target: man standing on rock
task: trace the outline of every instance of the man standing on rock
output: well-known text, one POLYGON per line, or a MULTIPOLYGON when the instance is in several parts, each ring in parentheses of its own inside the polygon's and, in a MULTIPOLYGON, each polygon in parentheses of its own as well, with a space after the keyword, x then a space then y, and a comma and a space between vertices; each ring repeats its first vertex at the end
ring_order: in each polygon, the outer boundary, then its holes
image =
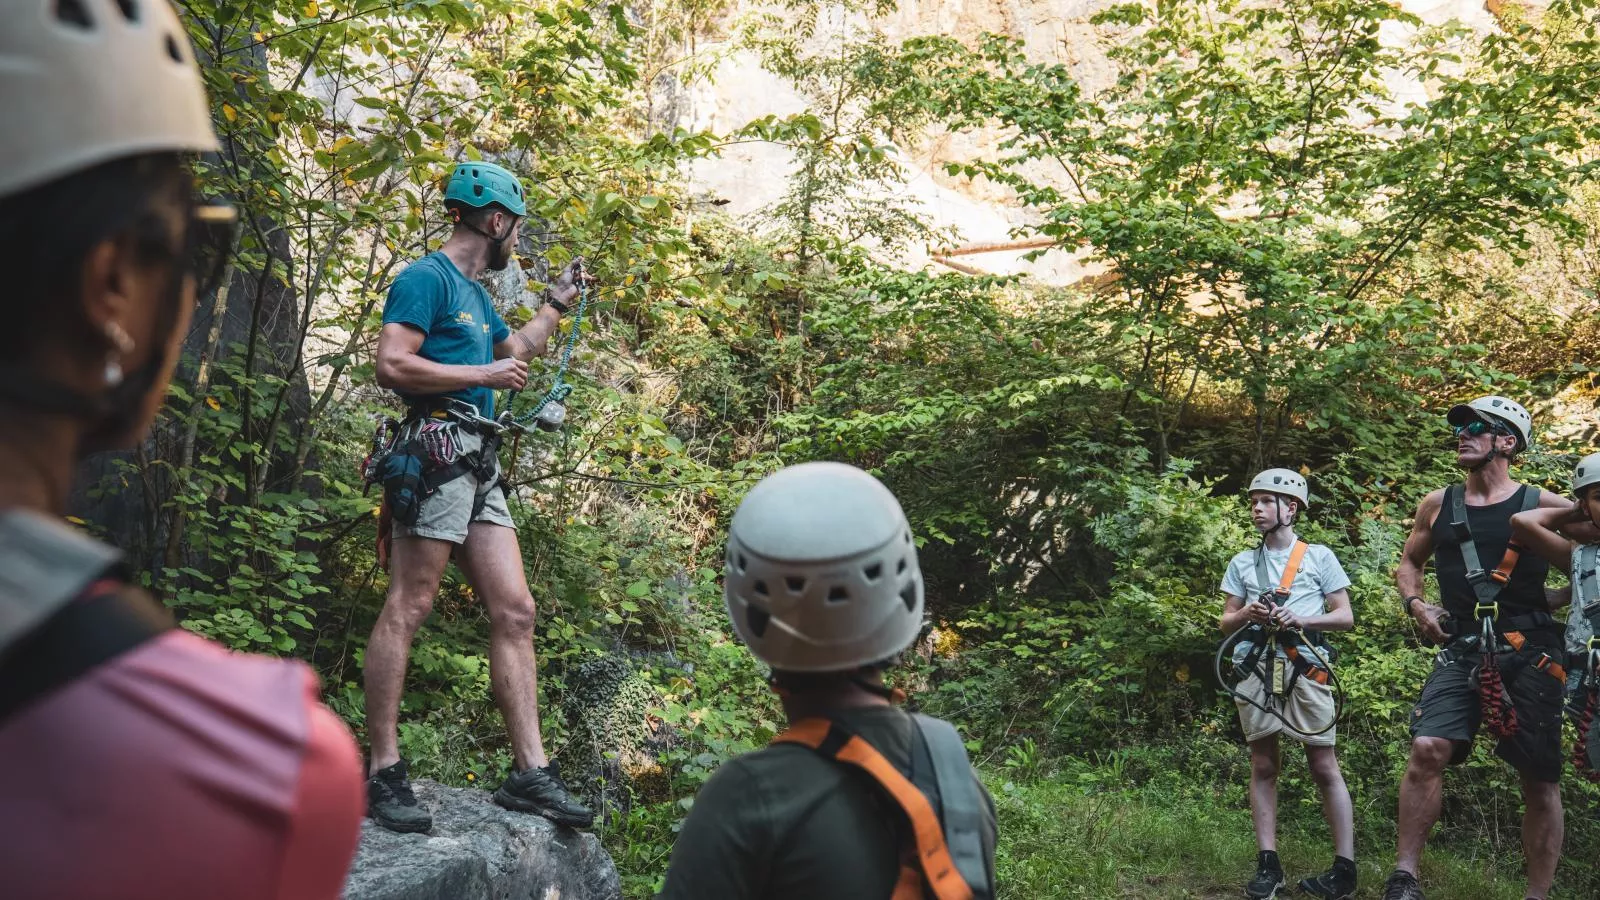
POLYGON ((740 505, 729 530, 724 592, 734 628, 754 655, 772 667, 771 684, 782 700, 790 727, 767 748, 724 763, 701 789, 676 842, 662 898, 666 900, 901 900, 935 895, 943 900, 992 899, 996 823, 993 804, 974 774, 956 730, 940 720, 908 714, 893 704, 904 696, 884 684, 883 673, 915 638, 923 622, 923 583, 908 523, 891 492, 866 472, 838 463, 809 463, 780 471, 758 484, 740 505))
POLYGON ((1262 540, 1260 547, 1240 552, 1230 561, 1221 586, 1226 599, 1220 628, 1229 636, 1254 626, 1236 646, 1236 666, 1248 673, 1236 692, 1241 725, 1251 753, 1250 804, 1258 842, 1258 865, 1244 892, 1251 900, 1272 900, 1287 883, 1277 851, 1277 783, 1281 763, 1279 735, 1303 745, 1333 839, 1335 856, 1329 871, 1300 880, 1300 890, 1326 900, 1350 900, 1357 887, 1352 804, 1335 752, 1336 700, 1330 684, 1329 651, 1321 632, 1350 630, 1355 626, 1348 591, 1350 580, 1330 548, 1298 539, 1293 526, 1310 501, 1307 479, 1297 472, 1279 467, 1261 472, 1251 481, 1249 495, 1252 521, 1262 540), (1267 628, 1276 630, 1276 646, 1265 642, 1267 628))
POLYGON ((377 354, 377 382, 399 393, 410 405, 403 433, 427 433, 433 450, 420 473, 425 490, 413 490, 418 503, 395 510, 390 589, 367 646, 364 665, 368 734, 371 745, 368 786, 369 815, 381 825, 394 831, 423 832, 432 828, 431 816, 416 801, 398 745, 397 722, 410 644, 431 610, 444 569, 453 554, 475 593, 484 600, 490 624, 490 670, 495 697, 507 723, 516 769, 493 795, 507 809, 539 814, 563 826, 588 827, 594 814, 574 798, 545 754, 538 716, 534 650, 535 609, 500 474, 494 418, 494 390, 524 388, 528 378, 528 359, 545 353, 561 316, 577 296, 581 269, 575 260, 556 279, 544 305, 526 326, 513 333, 496 312, 485 289, 474 280, 486 269, 501 270, 509 266, 526 209, 522 185, 510 171, 486 162, 465 162, 454 168, 444 199, 456 227, 444 246, 403 270, 389 290, 377 354))
POLYGON ((1427 639, 1443 645, 1411 718, 1412 749, 1400 793, 1397 866, 1385 885, 1384 900, 1424 900, 1417 874, 1428 833, 1439 816, 1444 768, 1465 761, 1479 727, 1487 728, 1497 739, 1496 753, 1519 772, 1525 804, 1522 835, 1528 874, 1527 898, 1543 900, 1552 885, 1563 838, 1563 814, 1559 790, 1563 681, 1563 637, 1544 588, 1549 564, 1511 541, 1511 518, 1518 513, 1542 507, 1568 509, 1568 501, 1510 479, 1508 464, 1531 444, 1532 418, 1522 405, 1501 396, 1487 396, 1450 408, 1447 418, 1457 437, 1457 465, 1466 470, 1465 481, 1428 494, 1420 504, 1395 577, 1404 608, 1427 639), (1431 557, 1435 564, 1442 604, 1431 605, 1424 600, 1424 568, 1431 557))

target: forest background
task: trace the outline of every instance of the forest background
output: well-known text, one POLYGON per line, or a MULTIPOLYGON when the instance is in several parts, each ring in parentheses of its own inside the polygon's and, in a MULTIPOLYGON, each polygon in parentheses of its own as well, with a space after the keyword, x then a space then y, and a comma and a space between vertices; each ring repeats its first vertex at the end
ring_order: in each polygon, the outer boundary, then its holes
MULTIPOLYGON (((1432 658, 1400 611, 1389 578, 1418 498, 1455 478, 1442 415, 1447 404, 1490 391, 1525 399, 1541 429, 1517 477, 1564 493, 1577 454, 1595 449, 1600 398, 1600 57, 1594 2, 1488 3, 1476 27, 1380 0, 930 3, 697 0, 181 0, 226 148, 201 166, 205 191, 239 205, 245 222, 224 289, 203 299, 171 401, 146 447, 92 463, 78 515, 123 547, 186 627, 240 649, 306 658, 323 675, 330 704, 362 735, 361 656, 387 582, 374 557, 375 503, 357 475, 376 419, 397 407, 374 383, 372 355, 387 283, 445 236, 440 180, 459 159, 492 158, 523 172, 532 202, 523 274, 492 286, 513 325, 528 315, 546 271, 581 253, 600 279, 575 352, 566 430, 520 439, 508 459, 525 562, 540 611, 541 694, 548 744, 610 810, 597 829, 623 870, 628 897, 651 897, 692 794, 719 762, 765 743, 782 721, 759 668, 727 633, 718 581, 725 522, 752 481, 786 463, 834 458, 872 469, 899 494, 921 543, 932 626, 899 678, 921 707, 959 722, 1001 806, 1006 897, 1229 896, 1252 867, 1244 753, 1232 708, 1210 676, 1225 561, 1255 543, 1240 492, 1254 470, 1284 464, 1311 475, 1314 508, 1301 533, 1333 547, 1352 576, 1358 630, 1337 640, 1351 703, 1340 735, 1369 889, 1391 862, 1396 784, 1407 754, 1406 718, 1432 658), (804 103, 706 127, 685 106, 727 74, 742 59, 804 103), (963 229, 908 185, 989 198, 1012 246, 987 270, 963 229), (1068 28, 1098 67, 1042 50, 1024 35, 964 26, 975 7, 1068 28), (756 205, 717 191, 755 178, 772 196, 756 205)), ((511 760, 489 692, 484 613, 453 569, 413 653, 400 738, 414 773, 458 785, 497 781, 511 760)), ((1442 897, 1517 897, 1519 804, 1512 773, 1481 748, 1447 783, 1444 822, 1426 870, 1442 897)), ((1600 789, 1570 776, 1562 896, 1600 893, 1600 789)), ((1328 845, 1309 778, 1292 753, 1283 784, 1286 860, 1308 871, 1325 865, 1328 845)))

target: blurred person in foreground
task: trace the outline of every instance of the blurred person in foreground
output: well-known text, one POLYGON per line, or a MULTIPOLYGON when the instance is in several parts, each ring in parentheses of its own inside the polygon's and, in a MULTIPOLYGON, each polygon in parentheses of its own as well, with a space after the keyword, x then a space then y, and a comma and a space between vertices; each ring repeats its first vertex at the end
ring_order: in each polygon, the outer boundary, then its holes
POLYGON ((160 605, 130 584, 120 553, 63 523, 77 461, 95 451, 131 447, 143 440, 164 398, 197 297, 213 291, 234 231, 234 211, 197 198, 189 166, 192 155, 218 150, 192 48, 168 0, 0 0, 0 109, 8 126, 0 132, 0 263, 6 272, 0 354, 0 636, 0 892, 15 898, 331 898, 338 897, 359 836, 362 783, 359 756, 346 726, 318 702, 317 678, 303 663, 234 653, 176 627, 160 605))

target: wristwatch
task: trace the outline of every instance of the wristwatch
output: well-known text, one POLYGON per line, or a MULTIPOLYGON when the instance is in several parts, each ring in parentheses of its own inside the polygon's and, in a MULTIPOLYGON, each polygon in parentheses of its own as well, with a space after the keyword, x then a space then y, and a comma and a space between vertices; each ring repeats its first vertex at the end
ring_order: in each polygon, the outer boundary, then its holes
POLYGON ((1412 615, 1412 602, 1421 602, 1426 603, 1425 599, 1419 595, 1412 595, 1403 598, 1403 607, 1406 615, 1412 615))
POLYGON ((553 295, 547 291, 545 297, 546 304, 555 308, 559 313, 564 315, 568 313, 570 309, 569 306, 555 299, 553 295))

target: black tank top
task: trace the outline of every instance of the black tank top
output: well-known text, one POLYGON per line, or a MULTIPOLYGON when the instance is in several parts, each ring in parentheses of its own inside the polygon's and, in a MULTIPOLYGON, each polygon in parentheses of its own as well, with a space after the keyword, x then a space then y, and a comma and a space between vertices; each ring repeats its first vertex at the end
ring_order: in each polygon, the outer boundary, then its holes
MULTIPOLYGON (((1466 578, 1466 565, 1451 526, 1451 512, 1447 497, 1432 526, 1432 536, 1435 548, 1435 566, 1443 606, 1459 621, 1472 621, 1477 598, 1466 578)), ((1510 518, 1521 509, 1528 486, 1524 485, 1509 499, 1487 506, 1466 506, 1468 521, 1481 564, 1487 572, 1492 572, 1502 560, 1511 533, 1510 518)), ((1549 612, 1543 589, 1550 564, 1532 552, 1523 552, 1508 582, 1497 596, 1501 617, 1538 611, 1549 612)))

